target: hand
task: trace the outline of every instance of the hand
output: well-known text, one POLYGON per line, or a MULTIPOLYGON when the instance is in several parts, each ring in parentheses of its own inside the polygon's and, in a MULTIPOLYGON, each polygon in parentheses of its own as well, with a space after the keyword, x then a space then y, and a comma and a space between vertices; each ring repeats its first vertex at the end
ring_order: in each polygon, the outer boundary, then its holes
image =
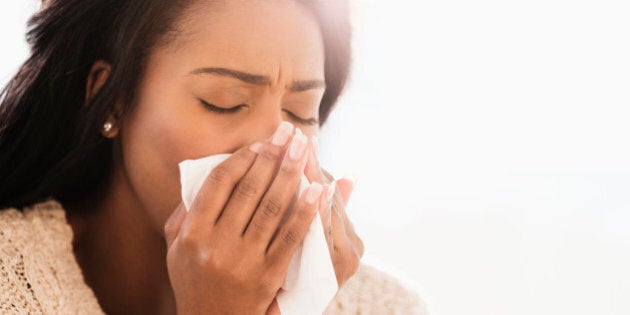
POLYGON ((349 220, 345 211, 345 207, 354 188, 354 181, 344 178, 336 180, 327 172, 319 167, 318 155, 318 146, 316 137, 312 137, 310 142, 312 147, 306 167, 305 172, 310 182, 317 182, 330 185, 326 187, 323 195, 327 198, 323 198, 318 210, 323 223, 327 242, 334 267, 338 283, 340 287, 358 270, 360 259, 363 255, 364 247, 362 240, 357 235, 352 224, 349 220))
POLYGON ((293 132, 292 125, 282 124, 270 142, 260 142, 239 150, 214 169, 203 184, 188 213, 181 204, 169 218, 165 226, 165 235, 167 243, 167 264, 169 276, 175 297, 178 314, 261 314, 277 312, 276 295, 284 281, 292 255, 302 241, 319 207, 323 186, 316 183, 311 184, 298 200, 285 222, 281 221, 296 192, 308 158, 310 147, 304 135, 295 135, 289 149, 286 144, 293 132), (300 146, 304 149, 300 155, 300 146))

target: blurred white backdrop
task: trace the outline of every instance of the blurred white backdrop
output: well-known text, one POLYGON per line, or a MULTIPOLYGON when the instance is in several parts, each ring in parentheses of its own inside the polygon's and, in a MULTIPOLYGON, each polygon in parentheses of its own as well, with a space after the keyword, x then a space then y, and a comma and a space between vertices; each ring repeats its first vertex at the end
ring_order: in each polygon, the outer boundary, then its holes
MULTIPOLYGON (((355 174, 360 178, 347 212, 366 244, 364 261, 393 273, 420 291, 433 314, 447 315, 472 314, 630 314, 630 114, 630 4, 626 1, 601 0, 455 1, 397 1, 354 0, 354 65, 351 83, 321 135, 323 163, 334 175, 355 174)), ((0 23, 4 48, 1 52, 0 71, 3 86, 27 55, 24 39, 25 21, 36 7, 36 1, 0 2, 0 23)))

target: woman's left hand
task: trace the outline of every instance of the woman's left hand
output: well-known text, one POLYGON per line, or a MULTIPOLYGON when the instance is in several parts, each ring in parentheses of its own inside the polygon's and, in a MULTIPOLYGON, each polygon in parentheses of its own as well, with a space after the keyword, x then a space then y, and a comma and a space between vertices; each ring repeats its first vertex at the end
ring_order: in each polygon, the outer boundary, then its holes
POLYGON ((322 196, 326 194, 330 197, 324 202, 321 201, 319 211, 324 227, 325 234, 336 275, 338 284, 341 287, 358 269, 361 257, 363 256, 364 246, 362 241, 357 235, 352 224, 349 220, 345 212, 345 207, 353 190, 355 184, 353 180, 345 178, 336 180, 327 172, 320 168, 319 162, 317 154, 319 149, 316 138, 311 138, 310 145, 313 147, 306 166, 305 173, 310 182, 316 181, 322 184, 329 184, 329 191, 322 192, 322 196))

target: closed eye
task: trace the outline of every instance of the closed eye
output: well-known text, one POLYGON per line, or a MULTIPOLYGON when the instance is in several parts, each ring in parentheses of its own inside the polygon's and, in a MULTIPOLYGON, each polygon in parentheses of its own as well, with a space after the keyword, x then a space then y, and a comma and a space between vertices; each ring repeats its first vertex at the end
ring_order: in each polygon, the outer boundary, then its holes
POLYGON ((283 109, 283 111, 287 113, 290 117, 292 119, 299 123, 309 125, 314 125, 319 123, 319 121, 318 120, 314 118, 310 118, 306 119, 298 116, 291 112, 287 110, 283 109))
MULTIPOLYGON (((233 107, 227 108, 217 106, 200 99, 201 104, 209 110, 215 112, 223 114, 229 114, 237 112, 244 107, 249 107, 245 104, 240 104, 233 107)), ((301 124, 310 125, 315 125, 319 123, 318 119, 312 118, 303 118, 285 109, 283 109, 291 119, 301 124)))
POLYGON ((237 105, 233 107, 227 108, 220 107, 206 102, 204 100, 200 100, 203 106, 207 108, 212 111, 219 113, 234 113, 238 111, 242 108, 247 106, 249 105, 243 104, 237 105))

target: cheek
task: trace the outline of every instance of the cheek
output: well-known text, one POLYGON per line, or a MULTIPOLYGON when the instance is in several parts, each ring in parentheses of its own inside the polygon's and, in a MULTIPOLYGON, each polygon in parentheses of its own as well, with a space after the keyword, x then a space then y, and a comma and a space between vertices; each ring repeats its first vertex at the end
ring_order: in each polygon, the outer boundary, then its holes
POLYGON ((177 114, 174 108, 163 103, 153 102, 139 103, 137 110, 129 122, 126 150, 129 160, 136 163, 131 170, 153 168, 153 172, 173 178, 177 175, 177 164, 187 153, 187 148, 191 148, 194 137, 195 129, 191 128, 193 124, 184 117, 177 114))
POLYGON ((220 152, 217 144, 222 143, 217 135, 222 133, 218 130, 213 130, 213 124, 207 122, 190 101, 175 94, 171 97, 161 94, 154 97, 143 96, 121 130, 122 154, 124 169, 132 189, 140 200, 156 227, 160 228, 180 201, 180 183, 178 163, 185 159, 195 158, 220 152))

